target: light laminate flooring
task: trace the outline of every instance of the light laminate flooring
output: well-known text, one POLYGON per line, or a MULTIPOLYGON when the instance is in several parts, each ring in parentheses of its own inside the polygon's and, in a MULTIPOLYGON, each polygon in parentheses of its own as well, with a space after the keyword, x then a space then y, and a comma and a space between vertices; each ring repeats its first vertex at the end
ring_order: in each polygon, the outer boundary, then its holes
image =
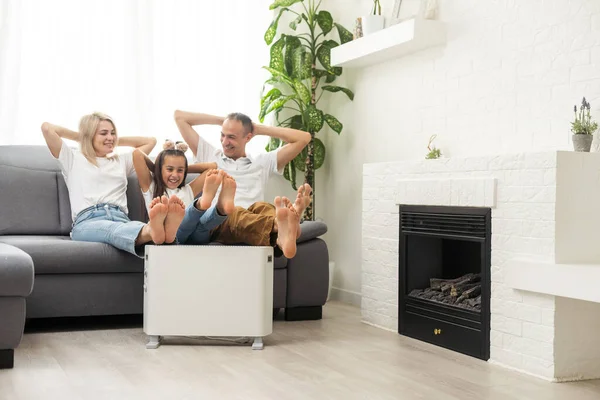
POLYGON ((551 383, 361 323, 359 308, 337 302, 329 302, 324 309, 324 318, 319 321, 287 322, 278 317, 274 324, 274 333, 265 339, 265 350, 252 352, 250 346, 227 342, 181 338, 167 338, 157 350, 145 350, 145 337, 140 324, 70 331, 52 329, 29 329, 15 354, 15 369, 0 371, 0 400, 43 399, 144 399, 403 399, 465 400, 496 399, 508 400, 541 399, 600 400, 600 380, 574 383, 551 383))

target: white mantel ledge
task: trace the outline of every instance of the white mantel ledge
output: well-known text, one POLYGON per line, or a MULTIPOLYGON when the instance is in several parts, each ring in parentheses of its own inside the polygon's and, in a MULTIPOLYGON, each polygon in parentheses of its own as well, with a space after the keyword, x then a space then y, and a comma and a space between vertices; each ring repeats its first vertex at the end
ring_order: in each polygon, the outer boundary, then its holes
POLYGON ((350 67, 363 67, 380 63, 408 55, 423 49, 446 43, 446 32, 445 25, 440 21, 414 18, 400 23, 338 46, 331 50, 331 66, 350 67))
POLYGON ((522 258, 515 258, 507 262, 504 279, 506 284, 514 289, 563 297, 593 302, 600 303, 600 290, 598 290, 598 282, 600 282, 600 264, 557 264, 549 262, 543 262, 522 258))
POLYGON ((484 177, 480 178, 451 178, 437 179, 433 178, 413 179, 399 179, 396 184, 395 200, 396 204, 411 204, 428 205, 484 207, 496 208, 496 190, 497 182, 496 178, 490 177, 484 177))

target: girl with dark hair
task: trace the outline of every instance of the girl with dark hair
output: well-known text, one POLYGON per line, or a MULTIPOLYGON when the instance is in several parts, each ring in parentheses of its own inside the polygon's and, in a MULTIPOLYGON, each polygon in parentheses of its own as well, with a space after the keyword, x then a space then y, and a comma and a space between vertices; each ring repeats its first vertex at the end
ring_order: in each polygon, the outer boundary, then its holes
POLYGON ((163 146, 163 150, 158 155, 154 163, 141 150, 134 150, 133 161, 144 200, 149 211, 156 202, 165 202, 172 198, 178 198, 182 200, 186 208, 185 215, 177 231, 176 237, 178 244, 207 244, 210 240, 210 231, 221 224, 234 209, 234 199, 236 188, 235 180, 223 171, 216 171, 216 163, 198 163, 189 166, 185 154, 188 148, 186 144, 181 142, 174 143, 168 139, 163 146), (189 169, 203 174, 186 184, 186 180, 189 169), (211 205, 220 186, 222 186, 216 205, 211 205), (201 193, 200 198, 196 198, 201 193))

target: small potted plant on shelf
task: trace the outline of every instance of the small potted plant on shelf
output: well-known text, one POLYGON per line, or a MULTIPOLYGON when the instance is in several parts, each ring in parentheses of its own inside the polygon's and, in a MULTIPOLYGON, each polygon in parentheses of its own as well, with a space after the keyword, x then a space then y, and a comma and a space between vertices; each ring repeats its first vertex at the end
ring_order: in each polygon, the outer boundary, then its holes
POLYGON ((589 152, 590 150, 593 139, 593 135, 598 127, 597 122, 591 120, 591 110, 590 104, 584 97, 581 105, 578 111, 576 104, 574 107, 574 121, 571 122, 572 140, 575 151, 582 152, 589 152))
POLYGON ((381 14, 381 7, 380 0, 373 0, 373 7, 370 14, 365 16, 361 17, 362 31, 363 36, 367 36, 368 34, 373 33, 380 30, 384 28, 384 18, 381 14))
POLYGON ((435 134, 430 137, 429 142, 427 148, 429 151, 426 156, 426 159, 436 159, 441 157, 441 150, 434 145, 433 146, 433 141, 434 141, 437 135, 436 136, 435 134))

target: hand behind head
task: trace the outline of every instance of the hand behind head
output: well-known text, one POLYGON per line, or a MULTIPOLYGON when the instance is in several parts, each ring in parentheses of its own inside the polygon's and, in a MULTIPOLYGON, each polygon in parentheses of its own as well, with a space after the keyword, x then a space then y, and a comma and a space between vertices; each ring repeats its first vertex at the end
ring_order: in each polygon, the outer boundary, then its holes
POLYGON ((167 139, 163 145, 163 150, 178 150, 184 153, 189 149, 189 146, 184 142, 180 141, 174 142, 169 139, 167 139))

